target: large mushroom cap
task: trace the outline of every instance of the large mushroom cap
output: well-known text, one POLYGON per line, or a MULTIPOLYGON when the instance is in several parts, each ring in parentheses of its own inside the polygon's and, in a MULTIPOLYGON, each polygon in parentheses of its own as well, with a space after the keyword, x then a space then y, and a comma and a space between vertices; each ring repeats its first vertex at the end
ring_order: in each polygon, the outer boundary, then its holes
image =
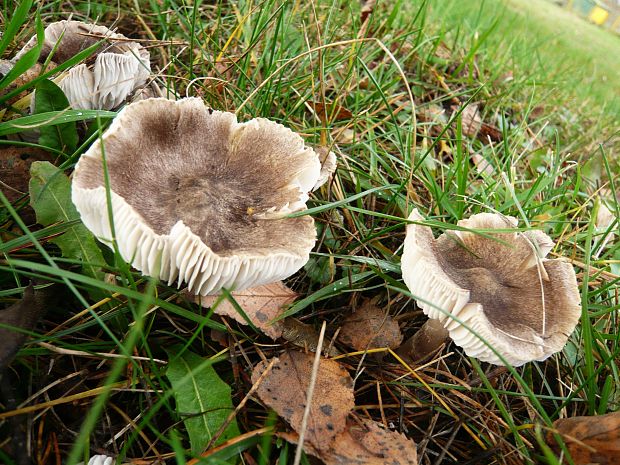
MULTIPOLYGON (((62 64, 80 52, 102 41, 101 47, 96 53, 92 63, 83 63, 71 68, 59 84, 74 109, 104 109, 109 110, 117 107, 137 89, 144 85, 150 74, 150 53, 138 43, 130 40, 122 34, 114 33, 104 26, 64 20, 48 25, 45 30, 45 36, 39 61, 44 62, 53 53, 51 60, 58 64, 62 64)), ((34 36, 14 57, 13 63, 36 45, 37 40, 34 36)))
MULTIPOLYGON (((401 266, 403 279, 425 314, 444 323, 455 343, 463 348, 467 354, 491 363, 502 365, 502 360, 482 341, 484 340, 510 363, 517 366, 533 360, 543 360, 562 349, 580 318, 580 300, 575 273, 570 263, 557 259, 552 260, 544 258, 554 245, 551 239, 540 231, 514 232, 508 231, 517 225, 517 219, 496 214, 482 213, 458 222, 458 226, 470 229, 486 230, 483 234, 466 231, 447 231, 435 240, 430 227, 413 223, 408 224, 401 266), (495 234, 494 229, 504 230, 495 234), (450 316, 458 318, 462 324, 450 316)), ((422 217, 415 209, 409 217, 410 221, 422 221, 422 217)))
POLYGON ((72 198, 86 226, 103 242, 110 244, 112 236, 108 218, 102 152, 104 148, 110 184, 115 234, 121 256, 145 274, 171 281, 185 281, 192 292, 203 295, 216 292, 223 287, 238 290, 284 279, 306 264, 316 236, 313 220, 309 215, 290 218, 286 214, 306 209, 307 194, 319 179, 320 163, 317 154, 305 145, 301 137, 282 125, 260 118, 239 124, 234 114, 207 109, 199 98, 177 100, 149 99, 130 104, 123 109, 103 136, 79 160, 73 177, 72 198))

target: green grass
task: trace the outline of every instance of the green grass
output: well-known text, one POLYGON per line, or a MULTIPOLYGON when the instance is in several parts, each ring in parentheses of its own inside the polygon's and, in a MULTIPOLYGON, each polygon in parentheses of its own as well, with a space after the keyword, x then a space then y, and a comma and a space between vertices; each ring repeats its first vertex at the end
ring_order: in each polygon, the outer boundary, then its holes
MULTIPOLYGON (((277 120, 302 134, 309 144, 329 146, 339 155, 339 168, 332 182, 315 193, 309 203, 320 237, 308 267, 286 282, 302 295, 289 312, 318 328, 326 318, 329 336, 362 297, 375 297, 398 318, 408 337, 426 320, 413 303, 398 271, 404 236, 404 219, 414 205, 435 222, 437 234, 473 213, 492 210, 518 217, 521 225, 542 228, 558 243, 553 252, 571 259, 578 273, 584 316, 564 351, 547 361, 501 372, 467 357, 453 344, 443 351, 444 358, 403 379, 403 367, 388 356, 382 364, 365 357, 365 371, 356 382, 357 413, 399 424, 418 444, 423 463, 433 463, 445 448, 445 463, 571 463, 551 456, 535 444, 555 418, 612 411, 620 406, 618 302, 620 242, 599 249, 606 232, 594 228, 603 188, 609 190, 608 208, 620 214, 617 197, 620 105, 617 96, 619 39, 547 3, 474 1, 378 2, 366 25, 361 24, 358 4, 344 1, 203 3, 155 0, 147 2, 120 1, 118 8, 90 2, 42 2, 38 10, 45 24, 68 16, 115 25, 128 36, 152 40, 151 57, 160 82, 178 94, 202 97, 213 108, 236 112, 242 121, 259 115, 277 120), (465 135, 458 107, 468 102, 479 106, 484 121, 500 129, 501 140, 493 142, 465 135), (480 154, 493 168, 493 175, 478 172, 471 155, 480 154), (378 409, 377 382, 386 408, 378 409), (445 109, 446 120, 427 116, 445 109), (453 412, 443 408, 429 386, 453 412), (481 438, 478 446, 467 429, 481 438)), ((273 356, 287 344, 274 344, 257 332, 221 320, 190 302, 174 288, 150 284, 107 251, 107 281, 83 275, 79 263, 62 258, 48 237, 72 225, 39 227, 21 224, 12 206, 2 204, 0 218, 0 298, 9 305, 31 276, 60 283, 63 304, 52 307, 37 329, 40 335, 23 348, 2 381, 13 384, 18 404, 44 388, 27 406, 82 393, 85 398, 0 421, 0 438, 17 430, 30 439, 33 457, 54 463, 56 451, 64 458, 105 451, 133 458, 177 457, 176 464, 192 458, 187 436, 165 375, 166 348, 178 343, 195 353, 218 360, 214 369, 232 386, 235 405, 250 389, 249 373, 262 355, 273 356), (212 339, 212 331, 225 332, 227 360, 219 360, 222 347, 212 339), (99 354, 134 354, 145 358, 112 358, 99 354)), ((261 463, 292 463, 295 448, 267 433, 242 443, 243 453, 261 463)), ((265 408, 251 400, 236 419, 243 433, 274 423, 265 408)), ((33 14, 4 52, 7 59, 34 33, 33 14)), ((83 147, 56 160, 69 173, 83 147)), ((4 22, 13 15, 12 1, 0 6, 4 22)), ((351 355, 342 361, 355 368, 360 357, 351 355)))

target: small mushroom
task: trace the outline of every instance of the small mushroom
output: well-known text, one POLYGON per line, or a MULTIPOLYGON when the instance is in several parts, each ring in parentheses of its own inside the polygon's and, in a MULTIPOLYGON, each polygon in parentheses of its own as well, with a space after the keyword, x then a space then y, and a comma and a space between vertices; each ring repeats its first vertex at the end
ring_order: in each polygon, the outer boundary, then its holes
POLYGON ((319 157, 321 164, 320 176, 316 184, 313 186, 312 191, 316 191, 317 190, 328 181, 331 176, 335 171, 337 167, 337 158, 334 152, 325 147, 318 147, 316 151, 319 157))
MULTIPOLYGON (((73 109, 99 109, 110 110, 119 106, 137 89, 144 86, 150 74, 150 61, 149 52, 140 45, 121 34, 115 33, 105 27, 76 21, 59 21, 46 26, 44 42, 38 61, 43 62, 50 58, 57 64, 61 64, 87 48, 103 40, 101 48, 96 54, 92 63, 83 63, 69 69, 59 83, 73 109)), ((13 63, 36 45, 37 40, 34 36, 13 59, 13 63)))
MULTIPOLYGON (((482 213, 458 222, 458 226, 471 230, 480 229, 485 230, 484 234, 470 231, 447 231, 435 240, 430 227, 414 223, 408 224, 401 266, 404 281, 426 315, 442 322, 453 340, 469 355, 494 364, 503 365, 502 361, 483 341, 487 343, 509 363, 516 366, 535 360, 540 361, 561 350, 578 322, 580 315, 580 300, 575 273, 571 265, 559 259, 545 259, 554 244, 546 234, 536 230, 521 232, 507 231, 517 226, 517 219, 497 214, 482 213)), ((423 218, 415 209, 409 217, 410 221, 421 222, 423 218)))
POLYGON ((234 114, 207 109, 201 99, 189 98, 174 101, 159 98, 144 100, 127 105, 99 140, 77 162, 72 185, 72 198, 85 224, 100 240, 111 246, 113 236, 107 215, 106 184, 103 167, 103 148, 108 171, 115 236, 121 256, 144 274, 167 280, 187 283, 190 292, 202 295, 215 293, 224 287, 236 291, 284 279, 306 264, 317 237, 313 219, 306 215, 291 217, 286 215, 305 210, 309 192, 319 178, 320 164, 317 154, 305 145, 300 136, 284 126, 260 117, 240 124, 234 114))

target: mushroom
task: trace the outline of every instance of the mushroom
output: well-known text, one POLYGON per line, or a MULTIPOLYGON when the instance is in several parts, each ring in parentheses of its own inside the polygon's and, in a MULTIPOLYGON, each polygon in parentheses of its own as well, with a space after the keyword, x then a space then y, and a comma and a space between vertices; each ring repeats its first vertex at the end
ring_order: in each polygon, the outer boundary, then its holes
POLYGON ((190 292, 202 295, 215 293, 224 287, 236 291, 284 279, 294 273, 306 263, 316 238, 313 218, 307 215, 287 216, 305 210, 309 192, 319 178, 320 164, 317 154, 305 145, 300 136, 284 126, 260 117, 240 124, 234 114, 207 109, 201 99, 189 98, 174 101, 156 98, 128 104, 117 116, 100 141, 96 141, 77 163, 72 182, 72 198, 86 226, 102 241, 111 247, 113 236, 122 257, 146 275, 187 284, 190 292), (108 218, 103 151, 107 165, 114 230, 114 236, 108 218))
MULTIPOLYGON (((150 74, 150 61, 149 52, 140 45, 121 34, 115 33, 105 27, 76 21, 60 21, 51 24, 45 28, 45 36, 39 61, 44 62, 49 58, 58 64, 62 64, 80 52, 103 40, 102 49, 97 52, 93 63, 83 63, 69 69, 66 76, 62 77, 59 85, 67 97, 73 109, 99 109, 110 110, 119 106, 137 89, 144 86, 150 74)), ((34 36, 13 59, 13 63, 36 45, 38 39, 34 36)))
POLYGON ((334 152, 325 147, 319 147, 315 150, 318 155, 321 162, 321 167, 319 179, 318 179, 316 184, 313 186, 312 191, 316 191, 328 181, 331 176, 335 171, 337 167, 337 158, 334 152))
MULTIPOLYGON (((414 223, 408 223, 401 266, 404 281, 419 305, 426 315, 443 323, 455 343, 463 348, 466 354, 497 365, 505 364, 497 354, 515 367, 534 360, 541 361, 561 350, 580 318, 580 300, 575 273, 571 265, 564 260, 544 258, 555 244, 545 233, 535 230, 523 232, 505 231, 517 226, 517 219, 497 214, 482 213, 458 222, 458 226, 469 230, 447 231, 435 240, 430 227, 414 223), (484 229, 485 234, 475 233, 472 229, 484 229)), ((410 221, 418 222, 424 219, 415 209, 409 217, 410 221)))

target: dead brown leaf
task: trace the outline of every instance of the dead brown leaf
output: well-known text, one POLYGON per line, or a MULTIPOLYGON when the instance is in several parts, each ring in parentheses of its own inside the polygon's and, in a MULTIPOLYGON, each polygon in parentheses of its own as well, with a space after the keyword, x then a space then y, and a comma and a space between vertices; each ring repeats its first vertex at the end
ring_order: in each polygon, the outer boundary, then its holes
MULTIPOLYGON (((315 385, 305 437, 308 443, 317 450, 328 449, 336 436, 345 429, 347 417, 354 407, 353 382, 347 371, 338 362, 327 359, 321 359, 315 385)), ((311 376, 314 355, 290 350, 281 355, 272 370, 258 387, 257 394, 264 403, 273 409, 290 424, 299 434, 306 405, 305 400, 311 376)), ((268 364, 265 360, 256 366, 252 374, 252 382, 255 383, 268 364)))
POLYGON ((362 24, 364 23, 373 12, 376 4, 376 0, 361 0, 361 9, 360 20, 362 24))
POLYGON ((495 171, 492 165, 481 155, 477 153, 473 153, 471 157, 476 169, 479 174, 485 174, 491 176, 495 174, 495 171))
MULTIPOLYGON (((557 420, 554 424, 555 429, 562 437, 571 455, 575 465, 584 465, 593 463, 601 465, 616 465, 620 456, 620 411, 605 415, 597 416, 580 416, 557 420)), ((547 442, 558 454, 561 450, 553 436, 553 432, 549 431, 546 436, 547 442)))
POLYGON ((31 331, 50 305, 55 301, 55 294, 52 288, 37 289, 31 284, 24 289, 23 297, 18 301, 12 305, 0 311, 0 371, 11 363, 13 358, 28 337, 26 331, 31 331))
MULTIPOLYGON (((282 322, 272 322, 282 313, 285 307, 297 298, 297 294, 281 282, 276 282, 232 293, 233 297, 254 325, 274 340, 280 337, 282 333, 282 322)), ((248 323, 235 308, 231 302, 225 299, 213 310, 217 314, 230 317, 243 324, 248 323)), ((196 296, 195 301, 204 307, 211 307, 220 296, 214 295, 196 296)))
POLYGON ((481 128, 483 122, 478 109, 478 105, 470 104, 463 109, 461 113, 463 134, 469 137, 475 137, 481 128))
MULTIPOLYGON (((49 153, 35 148, 10 146, 11 147, 0 148, 0 189, 8 199, 12 203, 29 193, 30 167, 34 161, 52 161, 53 157, 49 153)), ((29 207, 25 207, 22 211, 22 216, 27 223, 34 222, 34 211, 29 207)))
POLYGON ((452 59, 453 52, 452 51, 445 43, 441 42, 440 42, 436 48, 434 52, 434 55, 439 58, 448 61, 452 59))
POLYGON ((502 133, 498 128, 483 121, 478 108, 478 104, 470 104, 462 110, 461 114, 462 122, 462 130, 464 135, 468 137, 476 137, 485 143, 489 139, 496 142, 502 140, 502 133))
POLYGON ((341 329, 340 336, 341 341, 357 350, 365 350, 371 348, 379 348, 383 347, 396 348, 402 343, 403 337, 398 324, 382 309, 377 306, 367 299, 357 311, 345 319, 341 329))
MULTIPOLYGON (((304 444, 304 449, 307 453, 318 457, 327 465, 418 465, 416 444, 398 432, 385 429, 382 425, 371 420, 357 420, 350 418, 347 422, 346 429, 336 437, 331 448, 324 451, 317 450, 308 445, 304 444)), ((282 437, 291 442, 297 443, 298 437, 293 434, 286 434, 282 437)))
POLYGON ((351 119, 353 115, 351 111, 340 105, 325 105, 319 102, 315 102, 310 105, 312 105, 317 115, 322 122, 331 122, 351 119))
POLYGON ((355 133, 353 129, 347 128, 342 129, 336 129, 332 131, 332 136, 338 144, 352 144, 355 140, 355 133))
MULTIPOLYGON (((290 343, 295 345, 306 351, 316 352, 318 347, 319 335, 317 331, 312 325, 306 324, 292 317, 288 317, 282 320, 282 330, 281 337, 290 343)), ((323 354, 332 357, 340 355, 340 352, 334 347, 330 345, 326 346, 324 345, 322 350, 323 354)))

